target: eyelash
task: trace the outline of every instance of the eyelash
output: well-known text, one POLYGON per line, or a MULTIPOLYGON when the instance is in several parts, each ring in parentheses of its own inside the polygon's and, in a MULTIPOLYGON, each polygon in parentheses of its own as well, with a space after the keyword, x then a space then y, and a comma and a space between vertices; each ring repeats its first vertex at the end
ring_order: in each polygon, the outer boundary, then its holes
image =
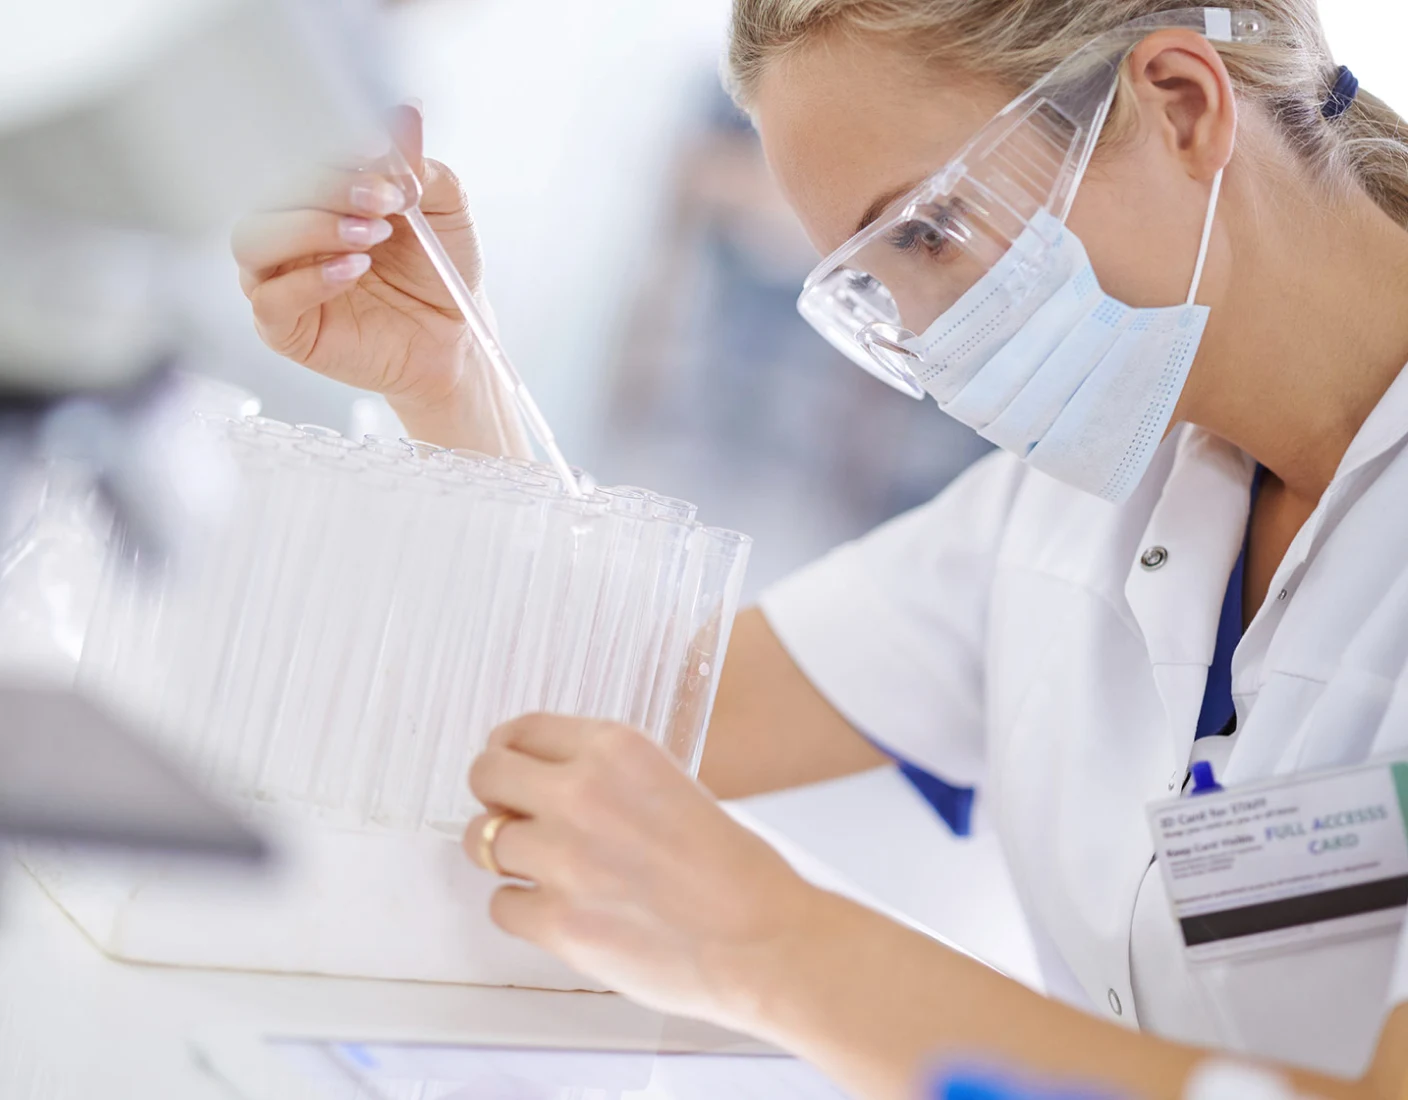
POLYGON ((939 257, 950 243, 947 237, 931 224, 919 221, 909 221, 897 227, 888 238, 891 246, 904 253, 915 253, 922 247, 930 256, 939 257))

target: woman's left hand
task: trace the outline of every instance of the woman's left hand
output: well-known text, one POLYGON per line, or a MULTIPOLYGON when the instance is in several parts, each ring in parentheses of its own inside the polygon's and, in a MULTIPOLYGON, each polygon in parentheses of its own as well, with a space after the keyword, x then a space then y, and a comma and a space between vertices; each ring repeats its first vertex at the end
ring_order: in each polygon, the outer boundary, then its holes
MULTIPOLYGON (((471 770, 470 789, 487 808, 517 814, 499 829, 491 853, 504 872, 529 884, 504 886, 493 897, 491 917, 503 930, 539 945, 577 969, 651 1007, 743 1029, 759 1016, 767 974, 781 966, 820 892, 803 881, 769 845, 737 823, 662 750, 634 730, 612 723, 532 714, 500 726, 471 770)), ((469 823, 464 848, 477 863, 487 814, 469 823)))

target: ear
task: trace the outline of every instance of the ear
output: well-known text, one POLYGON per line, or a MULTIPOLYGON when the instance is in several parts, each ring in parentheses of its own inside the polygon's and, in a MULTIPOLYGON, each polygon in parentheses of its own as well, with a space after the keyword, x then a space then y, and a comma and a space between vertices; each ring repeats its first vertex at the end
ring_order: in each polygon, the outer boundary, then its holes
POLYGON ((1167 150, 1183 164, 1191 177, 1207 181, 1230 163, 1237 130, 1237 113, 1231 78, 1219 53, 1204 35, 1184 30, 1165 30, 1149 35, 1132 50, 1127 63, 1128 82, 1145 125, 1166 144, 1167 150))

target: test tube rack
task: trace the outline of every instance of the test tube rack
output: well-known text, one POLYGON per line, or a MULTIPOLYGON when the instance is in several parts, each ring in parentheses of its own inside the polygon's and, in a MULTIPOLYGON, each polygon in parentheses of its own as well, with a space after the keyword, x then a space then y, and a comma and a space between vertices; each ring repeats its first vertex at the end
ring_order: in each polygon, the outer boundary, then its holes
POLYGON ((747 536, 699 524, 692 504, 634 487, 597 488, 578 470, 575 496, 547 465, 384 438, 348 439, 329 429, 264 419, 196 418, 238 469, 240 489, 228 520, 187 554, 152 563, 116 530, 79 664, 78 684, 146 727, 198 776, 275 834, 286 856, 284 873, 261 891, 191 888, 171 869, 75 869, 70 857, 25 856, 63 906, 114 956, 173 964, 572 988, 592 985, 494 930, 484 915, 495 881, 468 865, 456 840, 478 808, 467 788, 467 771, 497 723, 539 710, 616 721, 638 728, 695 774, 751 547, 747 536))

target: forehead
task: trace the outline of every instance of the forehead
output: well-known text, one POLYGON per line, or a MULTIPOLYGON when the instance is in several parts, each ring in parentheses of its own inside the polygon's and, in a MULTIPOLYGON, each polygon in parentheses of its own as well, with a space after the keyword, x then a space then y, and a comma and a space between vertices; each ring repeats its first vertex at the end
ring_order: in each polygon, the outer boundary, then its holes
POLYGON ((754 114, 770 166, 788 202, 793 206, 819 251, 829 252, 853 235, 857 222, 876 198, 902 185, 915 185, 937 170, 1014 96, 1011 90, 935 62, 927 65, 891 43, 850 34, 829 33, 774 61, 763 77, 754 100, 754 114))

